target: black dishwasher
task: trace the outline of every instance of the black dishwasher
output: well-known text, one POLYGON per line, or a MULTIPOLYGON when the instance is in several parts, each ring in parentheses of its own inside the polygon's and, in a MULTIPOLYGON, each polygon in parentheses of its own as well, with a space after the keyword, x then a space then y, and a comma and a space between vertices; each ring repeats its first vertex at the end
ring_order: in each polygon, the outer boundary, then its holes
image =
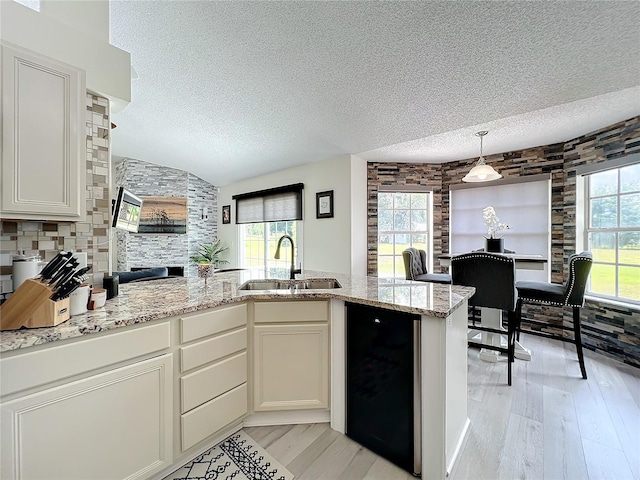
POLYGON ((347 303, 346 366, 346 432, 347 436, 414 475, 421 474, 419 354, 418 348, 420 316, 411 314, 351 303, 347 303))

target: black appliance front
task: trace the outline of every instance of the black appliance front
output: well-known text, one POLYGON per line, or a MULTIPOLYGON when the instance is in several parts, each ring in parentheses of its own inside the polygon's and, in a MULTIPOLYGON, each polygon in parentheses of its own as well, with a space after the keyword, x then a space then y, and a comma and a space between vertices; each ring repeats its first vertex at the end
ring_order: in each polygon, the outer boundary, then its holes
POLYGON ((346 366, 346 432, 347 436, 379 455, 415 475, 420 475, 420 430, 419 397, 414 394, 420 389, 416 387, 416 374, 420 367, 416 362, 414 342, 420 317, 415 315, 355 304, 347 303, 346 366))

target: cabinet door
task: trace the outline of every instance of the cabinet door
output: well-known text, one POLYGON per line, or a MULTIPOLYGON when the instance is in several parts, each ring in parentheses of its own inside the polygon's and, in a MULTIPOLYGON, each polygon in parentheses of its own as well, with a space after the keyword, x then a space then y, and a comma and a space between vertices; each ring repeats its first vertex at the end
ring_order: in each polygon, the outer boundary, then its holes
POLYGON ((167 354, 1 404, 2 434, 2 464, 1 477, 8 479, 32 479, 147 478, 172 464, 172 356, 167 354))
POLYGON ((254 411, 328 408, 329 363, 328 324, 304 324, 302 325, 255 325, 254 330, 254 411))
POLYGON ((81 220, 85 215, 85 176, 82 159, 83 151, 85 98, 86 94, 84 71, 26 50, 2 44, 2 112, 3 116, 2 139, 2 218, 47 220, 81 220))

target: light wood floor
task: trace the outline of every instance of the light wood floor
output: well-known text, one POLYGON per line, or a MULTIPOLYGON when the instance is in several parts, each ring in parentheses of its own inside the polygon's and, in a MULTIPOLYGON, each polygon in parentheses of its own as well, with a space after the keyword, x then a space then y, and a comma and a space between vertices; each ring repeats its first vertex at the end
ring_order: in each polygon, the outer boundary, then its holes
MULTIPOLYGON (((451 475, 450 480, 471 479, 566 479, 570 480, 595 479, 640 479, 640 369, 626 365, 590 351, 584 351, 588 380, 582 380, 573 345, 524 334, 521 342, 534 353, 531 362, 516 360, 513 375, 513 387, 506 386, 506 363, 493 364, 478 360, 478 349, 469 349, 468 374, 468 414, 472 424, 464 447, 451 475)), ((413 477, 344 436, 330 429, 327 424, 244 428, 246 432, 293 473, 298 480, 335 479, 352 479, 407 480, 413 477)))

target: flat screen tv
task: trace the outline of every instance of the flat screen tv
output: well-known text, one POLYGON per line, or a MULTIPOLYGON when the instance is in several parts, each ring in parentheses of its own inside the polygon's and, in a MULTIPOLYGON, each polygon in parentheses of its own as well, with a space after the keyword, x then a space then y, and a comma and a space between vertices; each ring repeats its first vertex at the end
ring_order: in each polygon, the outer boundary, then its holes
POLYGON ((133 194, 122 187, 119 187, 117 197, 114 202, 112 227, 136 233, 137 232, 140 219, 140 215, 143 202, 142 199, 133 194))

